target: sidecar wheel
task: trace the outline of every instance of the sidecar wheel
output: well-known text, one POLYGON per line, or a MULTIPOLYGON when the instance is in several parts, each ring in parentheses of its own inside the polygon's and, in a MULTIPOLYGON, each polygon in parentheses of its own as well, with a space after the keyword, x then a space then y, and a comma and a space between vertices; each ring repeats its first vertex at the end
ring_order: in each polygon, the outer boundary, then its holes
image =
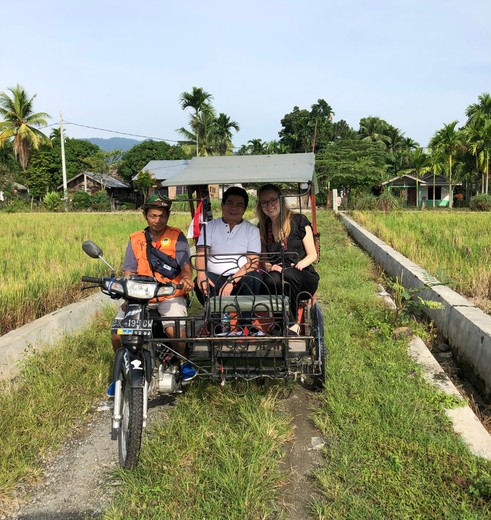
POLYGON ((122 392, 123 396, 122 405, 122 418, 118 437, 119 457, 120 466, 124 469, 134 469, 138 463, 143 429, 143 387, 132 388, 127 381, 123 381, 122 386, 122 392))

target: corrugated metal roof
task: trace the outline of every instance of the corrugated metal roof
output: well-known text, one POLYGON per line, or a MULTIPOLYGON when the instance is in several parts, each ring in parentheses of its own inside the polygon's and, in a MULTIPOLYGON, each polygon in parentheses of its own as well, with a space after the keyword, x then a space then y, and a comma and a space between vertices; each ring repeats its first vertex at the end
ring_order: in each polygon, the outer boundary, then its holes
MULTIPOLYGON (((105 187, 114 188, 129 188, 129 186, 123 182, 109 175, 93 173, 94 172, 82 172, 71 178, 67 180, 67 184, 71 182, 79 177, 83 177, 85 175, 89 178, 104 185, 105 187)), ((60 184, 57 189, 62 189, 64 184, 60 184)))
MULTIPOLYGON (((175 175, 179 173, 188 166, 191 161, 189 160, 152 160, 147 163, 142 169, 142 171, 148 171, 152 173, 156 180, 161 181, 168 179, 170 179, 175 175)), ((133 177, 134 181, 138 176, 138 174, 133 177)))
POLYGON ((190 164, 172 177, 162 182, 163 186, 218 184, 249 183, 305 182, 315 181, 314 177, 315 157, 314 153, 301 153, 297 154, 255 155, 207 157, 196 157, 191 160, 190 164))

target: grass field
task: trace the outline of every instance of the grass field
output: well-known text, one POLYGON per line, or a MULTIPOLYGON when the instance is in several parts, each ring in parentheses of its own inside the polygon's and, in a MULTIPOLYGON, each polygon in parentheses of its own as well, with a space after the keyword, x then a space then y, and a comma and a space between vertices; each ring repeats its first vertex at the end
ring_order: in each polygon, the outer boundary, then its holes
POLYGON ((363 212, 355 211, 352 216, 357 222, 414 262, 420 265, 431 274, 461 294, 473 300, 473 302, 487 313, 491 313, 491 213, 461 212, 440 212, 408 211, 384 213, 380 212, 363 212))
MULTIPOLYGON (((447 399, 427 384, 420 370, 407 355, 407 338, 393 339, 391 312, 384 308, 376 293, 376 270, 367 256, 349 240, 341 224, 330 214, 322 212, 319 218, 322 257, 318 269, 321 276, 319 295, 325 318, 325 339, 328 347, 327 380, 324 391, 316 395, 313 419, 327 441, 322 464, 312 473, 312 485, 316 495, 311 504, 311 519, 463 519, 482 519, 491 517, 491 463, 472 455, 453 430, 443 410, 447 399)), ((281 488, 291 476, 280 471, 282 458, 296 434, 278 401, 282 397, 276 387, 264 388, 253 385, 241 396, 236 395, 233 383, 224 388, 206 383, 192 385, 164 420, 145 433, 141 463, 135 471, 117 473, 121 480, 116 498, 103 516, 107 520, 134 518, 218 519, 281 519, 281 488)), ((90 414, 91 404, 100 400, 108 381, 112 355, 108 334, 110 316, 102 317, 94 327, 26 364, 17 388, 4 387, 0 404, 0 499, 9 500, 17 483, 35 478, 40 473, 40 456, 60 444, 71 426, 90 414), (59 394, 66 396, 61 404, 59 394)))
MULTIPOLYGON (((141 213, 42 213, 10 214, 0 213, 0 274, 0 307, 2 311, 0 318, 0 335, 7 332, 85 296, 80 290, 82 275, 99 276, 108 274, 108 270, 102 262, 95 261, 84 254, 81 247, 85 240, 91 239, 103 249, 105 258, 116 270, 120 270, 129 234, 146 226, 141 213)), ((190 221, 189 215, 184 213, 172 213, 169 224, 187 231, 190 221)))

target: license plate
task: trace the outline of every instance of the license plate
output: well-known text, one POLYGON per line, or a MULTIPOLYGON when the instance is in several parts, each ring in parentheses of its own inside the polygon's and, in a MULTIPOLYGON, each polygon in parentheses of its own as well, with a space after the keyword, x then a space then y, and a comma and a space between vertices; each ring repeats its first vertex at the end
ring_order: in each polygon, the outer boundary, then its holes
POLYGON ((111 331, 112 334, 121 335, 130 335, 147 336, 151 336, 152 330, 153 320, 147 319, 142 320, 138 319, 125 318, 121 320, 114 320, 111 331))

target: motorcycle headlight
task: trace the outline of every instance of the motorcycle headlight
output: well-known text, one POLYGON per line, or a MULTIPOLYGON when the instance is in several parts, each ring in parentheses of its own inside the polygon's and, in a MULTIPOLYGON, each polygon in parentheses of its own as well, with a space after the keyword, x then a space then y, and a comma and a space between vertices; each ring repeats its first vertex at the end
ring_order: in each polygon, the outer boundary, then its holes
POLYGON ((157 283, 144 283, 132 280, 128 280, 126 284, 127 295, 132 298, 141 299, 149 299, 154 298, 157 286, 157 283))

